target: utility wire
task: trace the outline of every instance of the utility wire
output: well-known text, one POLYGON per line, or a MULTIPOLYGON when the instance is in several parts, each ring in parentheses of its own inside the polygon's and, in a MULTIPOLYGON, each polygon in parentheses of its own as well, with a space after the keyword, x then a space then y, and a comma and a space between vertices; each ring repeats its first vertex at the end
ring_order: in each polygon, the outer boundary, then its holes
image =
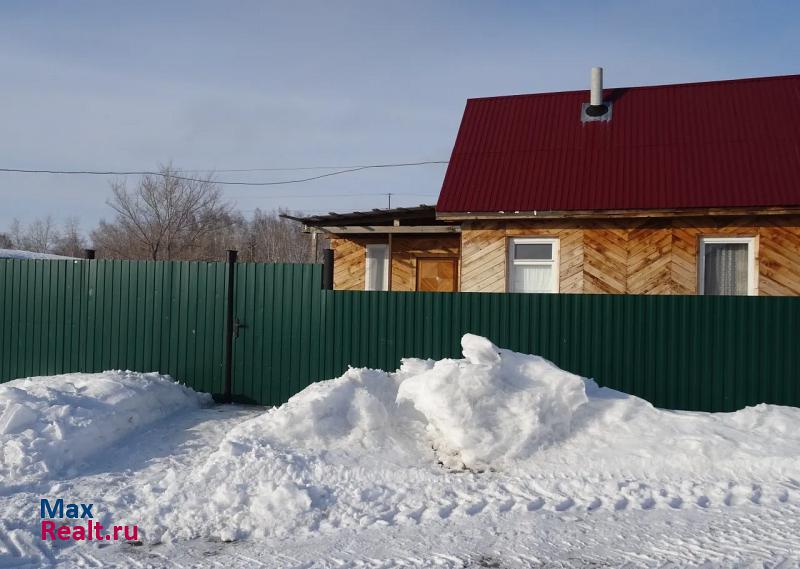
POLYGON ((381 164, 358 166, 339 170, 319 175, 303 178, 279 181, 257 182, 225 181, 206 180, 189 176, 183 176, 153 171, 108 171, 74 170, 26 169, 0 168, 0 173, 52 174, 65 175, 118 175, 122 176, 129 175, 149 175, 165 177, 188 181, 209 182, 220 185, 253 186, 268 186, 301 183, 329 177, 370 169, 404 167, 437 164, 445 164, 449 161, 422 161, 416 162, 381 164))
MULTIPOLYGON (((357 164, 353 165, 311 166, 299 167, 285 167, 263 168, 224 169, 203 169, 177 168, 173 170, 177 172, 192 173, 240 173, 263 172, 297 171, 320 170, 333 170, 357 168, 369 167, 373 167, 373 165, 357 164)), ((449 161, 428 161, 426 162, 417 162, 406 164, 388 164, 385 166, 399 166, 425 164, 445 164, 449 161)))
POLYGON ((353 193, 331 194, 305 194, 299 195, 295 194, 287 195, 273 195, 253 194, 247 195, 225 196, 231 199, 270 199, 293 198, 311 198, 334 197, 359 197, 382 196, 413 196, 418 197, 423 196, 435 196, 436 192, 432 191, 427 193, 384 192, 370 193, 353 193))

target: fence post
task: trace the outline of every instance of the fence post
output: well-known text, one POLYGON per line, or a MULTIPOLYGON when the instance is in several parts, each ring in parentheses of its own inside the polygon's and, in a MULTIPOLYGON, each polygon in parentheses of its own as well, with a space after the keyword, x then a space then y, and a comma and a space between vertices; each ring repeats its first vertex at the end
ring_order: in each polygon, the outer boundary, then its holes
POLYGON ((235 266, 238 254, 236 250, 227 250, 227 296, 225 320, 225 367, 224 390, 224 399, 226 403, 232 403, 232 376, 234 327, 234 308, 235 266))
POLYGON ((323 249, 323 263, 322 286, 323 290, 332 290, 334 282, 334 251, 329 248, 323 249))

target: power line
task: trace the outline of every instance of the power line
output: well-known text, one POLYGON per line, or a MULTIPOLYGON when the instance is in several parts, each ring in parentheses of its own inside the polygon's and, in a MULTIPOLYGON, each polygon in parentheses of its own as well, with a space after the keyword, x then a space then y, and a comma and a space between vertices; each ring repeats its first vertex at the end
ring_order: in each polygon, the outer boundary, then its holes
POLYGON ((424 193, 387 192, 367 193, 353 193, 331 194, 305 194, 299 195, 295 194, 287 195, 274 195, 252 194, 248 195, 226 196, 230 199, 278 199, 301 198, 345 197, 360 197, 383 196, 434 196, 438 194, 434 191, 424 193))
MULTIPOLYGON (((174 169, 175 172, 196 173, 204 172, 205 173, 238 173, 261 172, 286 171, 328 170, 349 169, 354 168, 371 167, 374 165, 355 164, 355 165, 310 166, 298 167, 249 168, 237 169, 201 169, 179 168, 174 169)), ((427 164, 445 164, 449 161, 428 161, 426 162, 417 162, 405 164, 389 164, 386 166, 396 166, 427 164)))
MULTIPOLYGON (((231 181, 221 181, 211 180, 212 183, 220 185, 253 186, 264 186, 283 185, 307 182, 324 178, 370 169, 405 167, 438 164, 447 164, 449 161, 422 161, 416 162, 378 164, 358 166, 342 169, 336 171, 314 176, 303 178, 279 181, 253 182, 231 181)), ((113 175, 125 176, 130 175, 151 175, 188 181, 205 182, 210 180, 188 176, 183 176, 153 171, 118 171, 68 170, 0 168, 0 173, 48 174, 65 175, 102 175, 106 176, 113 175)), ((307 167, 310 169, 319 167, 307 167)))

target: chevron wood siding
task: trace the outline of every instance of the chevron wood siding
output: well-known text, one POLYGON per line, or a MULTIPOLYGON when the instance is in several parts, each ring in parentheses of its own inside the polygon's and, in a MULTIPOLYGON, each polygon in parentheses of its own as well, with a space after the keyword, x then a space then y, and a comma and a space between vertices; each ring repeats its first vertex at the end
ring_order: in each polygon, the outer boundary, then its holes
POLYGON ((505 292, 506 254, 505 236, 506 232, 505 227, 499 224, 486 224, 473 228, 466 224, 462 226, 462 238, 461 242, 462 252, 460 281, 462 291, 481 292, 505 292), (465 227, 470 227, 469 231, 464 232, 465 227))
POLYGON ((800 230, 796 227, 789 227, 776 224, 770 224, 761 227, 759 231, 759 243, 758 252, 760 269, 758 286, 761 295, 775 296, 800 295, 800 230))
POLYGON ((582 232, 565 224, 552 223, 544 227, 534 224, 517 224, 506 228, 499 224, 482 225, 478 228, 462 229, 462 249, 461 290, 475 292, 506 292, 507 238, 521 236, 548 237, 559 238, 559 284, 560 292, 570 293, 583 291, 583 282, 584 246, 582 232))
POLYGON ((624 294, 626 290, 627 260, 627 231, 620 229, 598 225, 583 230, 584 252, 584 285, 583 292, 617 294, 624 294))
POLYGON ((625 278, 626 288, 625 292, 632 294, 671 294, 673 290, 672 279, 672 228, 660 226, 651 222, 646 222, 639 226, 628 230, 626 236, 626 274, 625 278))
POLYGON ((699 241, 702 236, 756 236, 756 258, 759 294, 800 296, 800 216, 721 216, 693 218, 554 221, 549 220, 499 223, 470 222, 462 225, 462 258, 461 291, 501 292, 506 290, 506 270, 507 238, 515 236, 546 236, 560 238, 560 293, 648 294, 695 294, 697 290, 697 274, 699 241))

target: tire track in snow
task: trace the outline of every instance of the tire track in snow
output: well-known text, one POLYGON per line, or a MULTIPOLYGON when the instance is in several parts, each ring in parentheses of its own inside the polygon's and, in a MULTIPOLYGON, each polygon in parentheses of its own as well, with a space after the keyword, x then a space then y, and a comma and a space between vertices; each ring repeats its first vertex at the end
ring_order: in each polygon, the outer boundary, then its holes
POLYGON ((0 521, 0 568, 4 569, 14 567, 37 567, 43 564, 53 563, 53 556, 50 550, 37 541, 24 529, 18 528, 10 529, 7 523, 0 521))

